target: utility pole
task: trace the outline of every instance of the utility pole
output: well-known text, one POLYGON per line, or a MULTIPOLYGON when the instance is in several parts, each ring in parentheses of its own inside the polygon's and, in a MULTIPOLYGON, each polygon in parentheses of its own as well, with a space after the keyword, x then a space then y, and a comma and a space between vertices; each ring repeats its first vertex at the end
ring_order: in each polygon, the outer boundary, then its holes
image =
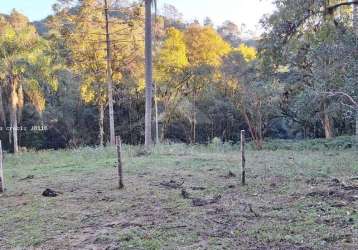
POLYGON ((353 143, 355 146, 355 148, 358 152, 358 102, 354 102, 354 99, 353 101, 353 106, 354 112, 355 128, 355 133, 353 137, 354 138, 353 141, 354 141, 353 143))
POLYGON ((358 36, 358 2, 356 3, 354 3, 352 7, 353 9, 353 24, 354 30, 357 36, 358 36))
POLYGON ((159 123, 158 118, 159 120, 158 115, 158 104, 157 89, 157 85, 155 81, 154 84, 154 91, 155 95, 154 93, 155 109, 155 122, 156 138, 156 143, 157 145, 160 144, 159 133, 159 123))
MULTIPOLYGON (((355 39, 356 47, 358 47, 358 0, 356 4, 355 2, 352 7, 352 9, 353 29, 356 36, 355 39)), ((355 138, 356 148, 358 151, 358 103, 355 108, 355 138)), ((353 0, 352 2, 354 2, 353 0)))
POLYGON ((152 62, 152 12, 151 5, 153 0, 145 0, 145 67, 146 71, 145 73, 146 85, 145 94, 146 98, 145 107, 145 146, 148 150, 152 144, 152 130, 151 132, 152 126, 152 109, 153 87, 153 82, 152 69, 153 71, 152 62))
POLYGON ((5 183, 3 171, 3 154, 2 147, 2 143, 0 140, 0 193, 6 192, 5 191, 5 183))
POLYGON ((106 34, 107 54, 107 74, 108 94, 109 118, 110 132, 110 142, 111 146, 116 144, 115 139, 114 115, 113 102, 113 92, 112 73, 111 64, 112 60, 111 49, 111 45, 109 29, 109 24, 108 5, 107 0, 104 0, 105 5, 104 14, 105 12, 106 34))

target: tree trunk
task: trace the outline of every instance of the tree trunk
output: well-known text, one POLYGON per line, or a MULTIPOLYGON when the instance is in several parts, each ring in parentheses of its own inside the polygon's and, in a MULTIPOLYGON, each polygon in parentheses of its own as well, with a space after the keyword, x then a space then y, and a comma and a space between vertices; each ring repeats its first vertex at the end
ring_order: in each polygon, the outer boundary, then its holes
POLYGON ((171 112, 166 111, 169 109, 167 108, 165 108, 165 112, 164 110, 165 115, 162 122, 161 133, 161 141, 162 143, 165 139, 165 135, 166 137, 167 130, 171 121, 171 117, 167 115, 171 112))
POLYGON ((159 144, 160 143, 159 136, 159 129, 158 112, 158 108, 157 91, 157 86, 155 82, 154 84, 154 88, 155 96, 154 94, 155 108, 155 121, 156 137, 156 144, 159 144))
POLYGON ((325 137, 326 139, 330 139, 334 137, 333 130, 332 120, 331 119, 327 113, 324 113, 324 118, 323 122, 325 134, 325 137))
POLYGON ((194 110, 193 128, 193 144, 197 143, 196 142, 196 136, 197 138, 196 133, 196 126, 197 128, 196 124, 197 126, 196 117, 196 113, 194 110))
POLYGON ((358 4, 353 4, 353 24, 354 30, 356 35, 358 36, 358 4))
POLYGON ((5 183, 3 169, 3 154, 2 147, 2 143, 0 140, 0 193, 6 192, 5 191, 5 183))
MULTIPOLYGON (((357 37, 356 38, 356 45, 358 45, 358 4, 353 4, 353 28, 355 33, 357 37)), ((358 107, 356 107, 355 125, 355 138, 356 148, 358 151, 358 107)))
POLYGON ((196 99, 197 99, 196 95, 196 91, 194 88, 193 93, 193 115, 192 124, 193 122, 192 129, 192 144, 195 144, 196 142, 196 132, 197 116, 197 106, 196 99))
POLYGON ((263 119, 262 114, 260 110, 261 110, 261 102, 260 100, 258 104, 259 106, 257 111, 258 117, 258 126, 257 130, 259 141, 259 148, 262 149, 263 143, 263 119))
POLYGON ((100 146, 104 146, 104 105, 102 104, 100 104, 99 109, 99 144, 100 146))
POLYGON ((111 64, 112 60, 111 51, 111 44, 109 30, 109 24, 108 7, 107 0, 104 0, 105 4, 105 9, 106 29, 106 33, 107 53, 107 76, 108 92, 108 96, 109 116, 110 136, 110 143, 111 145, 115 145, 115 129, 114 122, 113 93, 112 73, 111 64))
POLYGON ((355 123, 355 138, 356 148, 358 151, 358 109, 356 110, 355 123))
POLYGON ((21 122, 22 117, 22 113, 24 105, 24 98, 23 87, 21 83, 19 83, 17 91, 17 118, 18 122, 21 122))
POLYGON ((130 138, 130 143, 133 144, 134 144, 133 136, 132 127, 132 119, 131 115, 132 109, 132 101, 131 96, 129 100, 129 105, 128 120, 129 124, 130 138))
POLYGON ((165 138, 166 129, 167 125, 166 126, 166 121, 163 121, 162 123, 161 130, 161 134, 160 141, 162 141, 163 142, 165 138))
POLYGON ((145 113, 145 146, 148 150, 152 143, 151 129, 152 115, 152 95, 153 95, 152 91, 153 86, 152 85, 152 69, 153 71, 152 64, 152 15, 151 6, 153 0, 145 0, 145 65, 146 71, 145 73, 146 83, 145 98, 146 96, 145 113))
POLYGON ((3 90, 1 86, 0 87, 0 121, 3 125, 5 130, 6 126, 6 115, 4 107, 3 98, 3 90))
POLYGON ((214 137, 214 120, 212 117, 211 124, 211 137, 210 142, 214 137))
POLYGON ((322 105, 322 109, 321 120, 324 130, 326 139, 330 139, 334 137, 333 127, 333 123, 332 119, 329 115, 327 108, 327 104, 325 100, 322 105))
POLYGON ((13 144, 13 151, 15 154, 18 153, 19 149, 18 144, 18 127, 17 120, 17 101, 16 82, 13 80, 12 79, 10 86, 11 84, 11 96, 10 115, 10 122, 11 120, 10 128, 12 132, 13 144))
POLYGON ((247 113, 245 108, 243 108, 243 112, 242 113, 244 117, 244 119, 246 123, 249 128, 250 134, 255 143, 256 149, 261 150, 263 146, 263 138, 259 136, 262 135, 256 131, 258 130, 253 126, 248 114, 247 113))

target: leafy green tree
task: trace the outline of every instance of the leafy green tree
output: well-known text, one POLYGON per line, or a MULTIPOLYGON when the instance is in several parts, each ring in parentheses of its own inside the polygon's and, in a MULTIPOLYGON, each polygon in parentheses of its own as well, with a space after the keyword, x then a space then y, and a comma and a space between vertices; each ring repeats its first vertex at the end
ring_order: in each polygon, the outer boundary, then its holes
POLYGON ((10 114, 10 124, 12 135, 13 152, 17 153, 19 149, 18 134, 18 123, 21 118, 20 114, 24 104, 25 96, 35 107, 38 112, 43 112, 45 108, 45 98, 44 94, 45 86, 50 86, 54 92, 57 88, 57 81, 55 73, 58 67, 53 65, 54 61, 50 52, 50 47, 47 41, 40 37, 37 33, 34 26, 29 23, 28 19, 14 9, 7 19, 1 17, 0 34, 0 47, 2 48, 0 52, 0 75, 2 87, 7 92, 2 94, 8 99, 10 114))
POLYGON ((245 46, 241 46, 239 49, 235 49, 226 57, 222 66, 222 72, 223 76, 222 83, 224 88, 232 102, 240 111, 257 149, 262 149, 265 134, 268 130, 271 122, 276 115, 277 106, 277 97, 281 92, 281 86, 275 82, 275 80, 269 77, 265 76, 260 60, 256 58, 256 49, 245 46))
POLYGON ((322 124, 323 129, 326 139, 335 136, 335 122, 341 112, 339 104, 321 93, 326 92, 344 90, 354 82, 355 55, 348 51, 354 51, 354 39, 352 35, 350 6, 354 2, 344 1, 290 1, 276 1, 278 11, 263 21, 264 26, 267 30, 261 44, 261 53, 265 58, 266 65, 270 65, 272 76, 279 72, 294 76, 287 79, 286 96, 291 100, 293 92, 296 96, 308 96, 299 94, 311 91, 310 96, 314 96, 315 103, 311 106, 315 113, 314 117, 318 116, 322 124))
POLYGON ((164 128, 168 124, 171 117, 178 113, 176 109, 184 110, 188 111, 182 113, 190 123, 190 139, 193 144, 196 140, 196 133, 197 117, 197 102, 201 90, 208 87, 211 82, 220 75, 220 65, 222 64, 223 58, 232 48, 224 41, 212 27, 203 27, 197 24, 192 24, 184 33, 174 28, 170 28, 167 33, 167 37, 164 41, 160 49, 156 63, 156 80, 159 84, 164 106, 164 128))

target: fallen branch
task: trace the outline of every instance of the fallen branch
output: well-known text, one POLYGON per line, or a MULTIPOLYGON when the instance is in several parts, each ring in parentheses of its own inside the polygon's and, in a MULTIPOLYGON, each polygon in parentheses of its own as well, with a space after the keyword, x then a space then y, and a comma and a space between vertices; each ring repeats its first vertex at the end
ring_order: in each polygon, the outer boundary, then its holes
POLYGON ((31 180, 29 179, 34 179, 34 175, 29 175, 24 178, 20 179, 20 181, 31 180))
POLYGON ((181 228, 185 228, 188 226, 184 225, 173 225, 175 226, 170 226, 159 228, 163 230, 176 229, 181 228))
POLYGON ((181 183, 176 182, 178 181, 171 180, 168 182, 161 182, 160 185, 163 186, 170 188, 177 189, 181 187, 182 187, 183 183, 184 185, 184 181, 183 179, 181 183))
POLYGON ((190 188, 193 190, 202 190, 200 191, 205 190, 207 189, 204 187, 194 187, 196 186, 190 188))
POLYGON ((209 199, 193 198, 192 201, 192 205, 195 206, 203 206, 216 203, 221 199, 221 195, 218 195, 212 198, 213 199, 209 199))
POLYGON ((260 215, 253 210, 252 204, 248 204, 249 210, 249 211, 255 215, 255 217, 260 217, 260 215))

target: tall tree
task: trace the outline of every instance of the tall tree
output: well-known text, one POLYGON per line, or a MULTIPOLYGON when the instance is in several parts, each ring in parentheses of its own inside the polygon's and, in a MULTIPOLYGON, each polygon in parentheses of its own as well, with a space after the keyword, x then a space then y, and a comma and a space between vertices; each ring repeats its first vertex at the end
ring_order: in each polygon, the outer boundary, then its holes
MULTIPOLYGON (((358 3, 357 3, 352 6, 353 10, 353 28, 356 38, 355 40, 356 44, 356 48, 358 48, 358 3)), ((356 144, 357 149, 358 147, 358 105, 356 105, 355 118, 355 126, 356 144)))
POLYGON ((187 49, 187 56, 190 67, 187 69, 190 75, 192 76, 187 83, 188 89, 192 97, 192 107, 191 112, 192 116, 189 118, 191 125, 191 142, 195 144, 197 131, 196 130, 198 121, 197 117, 198 109, 197 100, 199 96, 199 91, 204 87, 206 82, 211 82, 215 74, 219 74, 218 70, 222 63, 224 58, 231 50, 230 45, 210 26, 203 27, 198 24, 194 23, 185 31, 185 38, 187 49))
POLYGON ((272 82, 266 78, 260 66, 259 59, 256 55, 256 49, 242 44, 238 49, 233 49, 231 53, 225 58, 222 68, 222 84, 230 99, 242 115, 252 139, 257 149, 262 149, 264 140, 264 134, 268 127, 270 121, 275 114, 274 113, 277 108, 275 101, 280 92, 279 88, 274 88, 272 82))
POLYGON ((353 24, 354 30, 357 36, 358 36, 358 3, 357 3, 353 5, 353 24))
MULTIPOLYGON (((288 74, 296 77, 291 77, 290 84, 287 84, 288 88, 297 90, 292 92, 301 94, 310 90, 320 90, 312 93, 319 93, 339 90, 351 85, 354 65, 355 54, 347 53, 352 47, 352 34, 348 30, 347 16, 350 16, 349 6, 358 1, 329 1, 279 0, 275 2, 278 10, 263 22, 268 32, 264 34, 262 42, 262 47, 261 51, 263 55, 267 55, 265 64, 270 64, 274 74, 283 69, 288 74)), ((339 106, 324 94, 319 94, 313 100, 317 101, 312 107, 316 108, 316 114, 320 119, 325 137, 330 138, 334 136, 335 132, 335 126, 334 121, 340 113, 339 106)))
POLYGON ((55 71, 59 68, 53 64, 54 61, 51 55, 49 44, 37 34, 35 27, 30 24, 27 18, 18 12, 13 10, 7 20, 1 17, 0 24, 0 47, 2 48, 0 52, 0 81, 3 85, 2 87, 8 90, 5 96, 9 99, 10 121, 12 136, 13 150, 15 154, 19 151, 18 128, 18 123, 21 118, 21 112, 24 104, 25 96, 35 107, 38 112, 42 112, 45 107, 45 90, 44 85, 49 85, 53 90, 57 90, 57 80, 55 76, 55 71))
POLYGON ((156 93, 156 101, 161 103, 163 107, 163 111, 160 115, 162 119, 162 138, 164 137, 165 131, 176 106, 181 97, 180 95, 183 85, 187 80, 190 75, 184 72, 188 65, 187 50, 183 32, 175 28, 169 28, 165 39, 162 44, 158 54, 155 60, 155 81, 157 90, 156 93))
MULTIPOLYGON (((114 16, 109 21, 109 6, 105 6, 102 2, 95 0, 84 0, 79 4, 77 13, 65 12, 60 12, 57 19, 58 23, 66 24, 60 29, 71 52, 70 56, 71 58, 69 65, 77 75, 81 82, 81 96, 83 101, 87 104, 92 104, 96 105, 99 111, 99 139, 100 145, 104 145, 104 108, 110 103, 111 95, 113 100, 113 94, 107 94, 111 89, 116 90, 120 84, 125 75, 132 74, 134 70, 138 74, 142 71, 135 66, 142 57, 138 56, 143 53, 142 39, 142 27, 137 20, 137 16, 131 17, 131 21, 126 21, 114 16), (109 34, 112 41, 108 44, 108 38, 109 34), (103 16, 103 8, 107 10, 103 16), (111 22, 111 30, 108 25, 111 22)), ((124 8, 115 9, 123 15, 133 15, 124 8)), ((113 143, 114 127, 110 125, 110 142, 113 143)), ((114 123, 114 115, 112 110, 109 121, 114 123)), ((134 8, 134 10, 138 10, 138 18, 141 18, 140 9, 134 8)), ((59 29, 55 24, 55 29, 59 29)))

